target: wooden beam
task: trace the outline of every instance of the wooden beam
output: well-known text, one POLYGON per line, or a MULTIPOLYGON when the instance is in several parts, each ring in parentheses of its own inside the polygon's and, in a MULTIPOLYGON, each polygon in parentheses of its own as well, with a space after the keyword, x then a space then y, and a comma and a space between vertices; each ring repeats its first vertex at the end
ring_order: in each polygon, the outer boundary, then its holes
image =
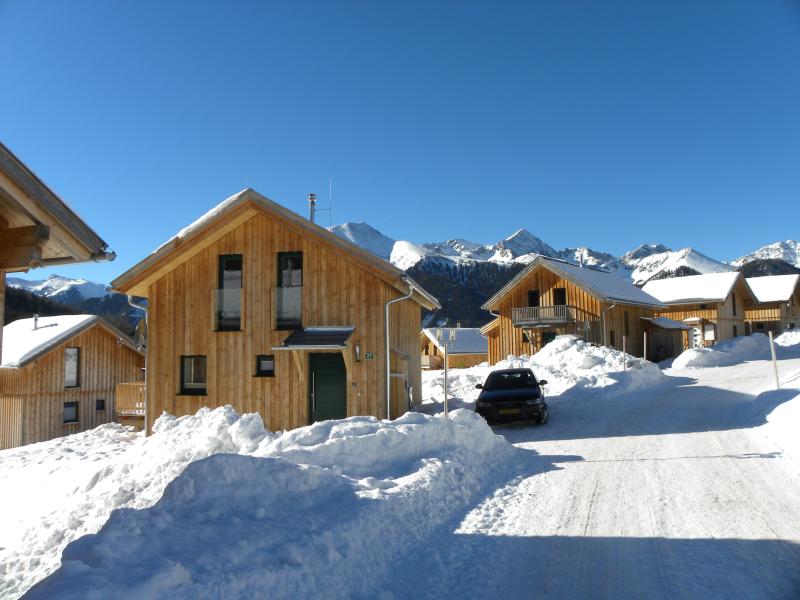
POLYGON ((298 373, 299 380, 302 385, 305 381, 305 371, 303 362, 300 356, 300 351, 291 351, 298 373))
POLYGON ((0 269, 17 269, 37 266, 42 261, 42 248, 49 238, 49 227, 42 225, 33 225, 33 226, 5 229, 0 237, 0 269))
POLYGON ((353 378, 354 368, 353 351, 349 344, 346 348, 342 349, 343 360, 345 364, 346 368, 346 379, 348 384, 350 384, 353 378))

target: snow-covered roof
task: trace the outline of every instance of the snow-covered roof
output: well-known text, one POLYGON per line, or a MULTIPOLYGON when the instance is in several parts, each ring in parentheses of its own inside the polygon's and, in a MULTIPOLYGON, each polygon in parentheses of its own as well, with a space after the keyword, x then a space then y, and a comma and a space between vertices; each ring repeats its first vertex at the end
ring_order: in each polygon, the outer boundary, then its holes
POLYGON ((665 317, 654 317, 656 318, 641 317, 643 320, 648 321, 653 325, 662 329, 671 330, 690 330, 689 326, 682 322, 665 317))
POLYGON ((711 273, 663 279, 648 282, 643 286, 642 290, 666 304, 681 304, 703 302, 722 302, 727 298, 736 284, 740 276, 739 271, 720 273, 711 273))
POLYGON ((747 282, 759 302, 763 303, 772 302, 785 302, 789 300, 797 288, 800 280, 800 274, 787 274, 783 275, 778 275, 747 278, 747 282))
POLYGON ((77 335, 99 322, 123 339, 128 345, 132 346, 129 338, 99 317, 95 315, 65 315, 45 317, 39 317, 34 330, 34 318, 20 319, 6 325, 3 329, 2 359, 0 361, 0 367, 22 367, 64 342, 77 335))
POLYGON ((483 309, 488 309, 503 297, 537 267, 542 266, 583 288, 604 301, 663 308, 663 304, 657 299, 637 287, 619 275, 610 272, 572 264, 565 261, 539 255, 524 269, 483 305, 483 309))
MULTIPOLYGON (((482 335, 479 328, 441 328, 442 332, 442 340, 448 342, 448 354, 473 354, 488 353, 488 339, 482 335), (454 332, 454 339, 450 341, 451 332, 454 332)), ((443 342, 440 342, 437 337, 437 328, 427 328, 422 331, 440 350, 443 350, 443 342)))

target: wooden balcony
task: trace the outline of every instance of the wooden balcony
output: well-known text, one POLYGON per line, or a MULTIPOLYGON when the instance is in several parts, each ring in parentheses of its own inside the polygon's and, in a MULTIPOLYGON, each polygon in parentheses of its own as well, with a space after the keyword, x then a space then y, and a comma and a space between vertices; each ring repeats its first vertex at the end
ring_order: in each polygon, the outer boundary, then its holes
POLYGON ((555 326, 572 324, 585 319, 579 315, 580 309, 574 306, 568 305, 554 305, 552 306, 524 307, 512 308, 512 324, 516 327, 531 328, 555 326))
POLYGON ((133 382, 129 383, 120 383, 116 385, 115 394, 115 421, 120 417, 144 417, 145 413, 145 384, 142 382, 133 382))

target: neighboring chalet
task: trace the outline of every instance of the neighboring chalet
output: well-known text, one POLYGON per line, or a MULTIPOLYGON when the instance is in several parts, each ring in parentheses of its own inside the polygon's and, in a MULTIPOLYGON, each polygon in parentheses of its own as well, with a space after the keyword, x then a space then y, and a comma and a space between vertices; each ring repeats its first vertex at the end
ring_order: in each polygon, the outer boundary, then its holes
POLYGON ((141 381, 145 357, 136 350, 128 337, 103 319, 93 315, 65 315, 61 316, 20 319, 3 327, 5 340, 0 367, 0 450, 46 440, 86 430, 115 419, 115 387, 122 382, 141 381))
MULTIPOLYGON (((90 228, 48 187, 4 145, 0 143, 0 327, 3 323, 5 280, 5 272, 23 272, 33 268, 81 262, 114 260, 115 254, 107 250, 107 244, 90 228)), ((0 350, 2 347, 2 334, 0 334, 0 350)))
POLYGON ((442 369, 444 365, 444 345, 447 344, 447 368, 464 368, 474 366, 488 361, 488 341, 478 328, 426 328, 422 330, 420 338, 422 369, 442 369), (441 339, 438 338, 441 331, 441 339))
POLYGON ((760 332, 765 334, 769 331, 778 334, 783 331, 800 327, 800 275, 796 274, 779 275, 748 278, 746 280, 757 300, 757 304, 749 304, 745 306, 745 321, 749 333, 760 332))
POLYGON ((754 305, 756 300, 744 277, 737 271, 727 272, 677 277, 647 282, 641 289, 665 304, 666 308, 659 311, 657 316, 664 317, 683 322, 691 327, 684 341, 686 348, 712 346, 717 342, 727 340, 745 334, 745 307, 754 305))
POLYGON ((482 307, 498 317, 480 330, 488 337, 489 361, 494 364, 510 355, 533 354, 559 334, 575 334, 589 341, 621 349, 625 336, 627 352, 636 356, 643 356, 644 333, 651 325, 643 319, 653 319, 656 311, 664 308, 663 304, 616 274, 538 255, 532 262, 485 303, 482 307))
POLYGON ((126 294, 148 298, 146 413, 147 430, 163 411, 176 415, 192 414, 200 408, 233 405, 239 412, 258 412, 271 430, 293 428, 321 420, 356 415, 396 417, 407 411, 411 402, 420 400, 421 380, 419 337, 422 308, 435 309, 439 303, 396 267, 248 188, 224 201, 114 281, 113 287, 126 294))

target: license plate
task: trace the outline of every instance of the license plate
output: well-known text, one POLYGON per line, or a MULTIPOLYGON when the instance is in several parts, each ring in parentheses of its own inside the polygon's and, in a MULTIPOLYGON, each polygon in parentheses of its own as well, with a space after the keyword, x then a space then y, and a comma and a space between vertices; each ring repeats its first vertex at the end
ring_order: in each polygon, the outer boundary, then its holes
POLYGON ((519 414, 519 409, 515 408, 507 408, 505 409, 500 409, 498 410, 498 414, 503 415, 514 415, 519 414))

